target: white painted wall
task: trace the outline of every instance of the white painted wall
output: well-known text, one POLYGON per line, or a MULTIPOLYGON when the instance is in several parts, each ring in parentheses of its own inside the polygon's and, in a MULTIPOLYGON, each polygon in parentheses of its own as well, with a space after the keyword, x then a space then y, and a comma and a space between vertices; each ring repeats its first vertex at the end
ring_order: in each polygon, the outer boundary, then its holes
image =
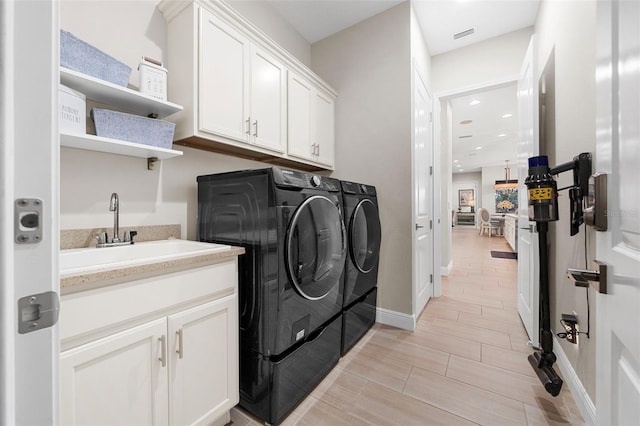
POLYGON ((476 202, 475 208, 476 212, 480 207, 483 207, 482 188, 482 172, 472 172, 470 173, 456 173, 452 175, 452 185, 453 185, 451 193, 452 207, 453 210, 457 210, 459 206, 459 198, 458 189, 474 189, 475 191, 474 195, 476 202))
POLYGON ((312 45, 312 68, 339 92, 336 104, 336 177, 375 185, 377 189, 382 228, 382 241, 378 285, 379 306, 385 309, 408 314, 412 314, 411 249, 412 227, 411 206, 411 86, 410 18, 409 3, 405 2, 384 12, 312 45))
POLYGON ((268 3, 263 0, 228 0, 226 1, 244 17, 267 34, 277 43, 303 63, 309 67, 311 63, 311 44, 301 35, 271 7, 268 3))
MULTIPOLYGON (((555 49, 555 144, 548 153, 553 166, 570 160, 580 152, 595 152, 595 112, 596 94, 595 79, 596 57, 596 1, 580 2, 542 1, 535 27, 538 43, 538 56, 539 72, 543 69, 552 50, 555 49)), ((574 237, 569 237, 569 207, 567 194, 564 190, 559 200, 560 221, 550 224, 551 263, 550 270, 552 329, 557 332, 560 327, 559 320, 562 313, 570 313, 575 310, 578 314, 581 330, 585 330, 587 314, 585 289, 572 287, 566 277, 566 269, 570 267, 584 268, 584 228, 574 237)), ((595 401, 595 340, 595 323, 597 319, 595 304, 596 295, 594 289, 589 289, 591 304, 591 339, 581 338, 578 347, 561 340, 560 344, 592 401, 595 401)), ((571 173, 563 173, 558 181, 558 187, 563 187, 572 183, 571 173)), ((594 232, 590 228, 587 232, 587 241, 595 242, 594 232)), ((589 263, 595 252, 594 244, 589 244, 589 263)))
MULTIPOLYGON (((70 229, 112 226, 113 214, 107 210, 111 192, 120 193, 120 226, 134 226, 168 224, 181 224, 183 238, 196 239, 197 190, 196 177, 200 175, 249 168, 267 167, 267 164, 183 147, 178 148, 185 155, 157 163, 156 170, 148 172, 145 159, 79 150, 62 147, 61 152, 60 229, 70 229)), ((85 1, 65 0, 60 3, 61 28, 90 43, 133 68, 130 85, 138 86, 137 66, 142 55, 164 60, 167 46, 166 22, 152 1, 85 1)), ((256 10, 252 15, 264 17, 260 22, 274 32, 268 34, 281 44, 300 45, 300 35, 280 26, 265 9, 265 5, 255 4, 256 10)), ((308 55, 311 48, 302 46, 299 50, 302 56, 308 55)), ((252 4, 242 5, 243 13, 251 11, 252 4)), ((309 58, 298 58, 303 62, 309 58)))
POLYGON ((434 92, 438 94, 450 91, 458 91, 462 89, 502 80, 509 77, 518 75, 533 29, 530 27, 449 52, 437 55, 432 58, 432 80, 434 92))

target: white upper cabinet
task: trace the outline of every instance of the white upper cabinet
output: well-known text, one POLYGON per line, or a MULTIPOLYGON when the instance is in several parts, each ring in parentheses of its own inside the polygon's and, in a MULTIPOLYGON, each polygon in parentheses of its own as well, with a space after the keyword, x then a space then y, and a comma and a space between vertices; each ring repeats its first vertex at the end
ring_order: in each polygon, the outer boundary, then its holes
POLYGON ((323 93, 307 80, 291 72, 288 79, 288 126, 289 140, 288 151, 289 155, 324 165, 330 168, 334 166, 334 98, 323 93))
POLYGON ((334 99, 316 90, 314 93, 312 107, 312 119, 311 128, 312 142, 317 145, 315 161, 322 164, 333 167, 334 163, 334 137, 335 131, 334 118, 335 116, 334 99))
POLYGON ((184 110, 171 117, 176 123, 176 143, 212 151, 223 152, 269 162, 313 170, 333 168, 333 134, 335 91, 304 65, 276 44, 252 24, 222 1, 198 1, 162 0, 158 6, 168 23, 168 46, 167 59, 169 96, 184 105, 184 110), (289 77, 293 72, 300 87, 292 87, 289 77), (304 99, 303 90, 309 90, 308 97, 304 99), (291 95, 290 91, 299 89, 299 93, 291 95))
POLYGON ((249 136, 247 120, 249 115, 248 82, 249 67, 247 62, 249 57, 249 41, 238 32, 215 17, 208 11, 202 9, 200 23, 198 84, 199 128, 203 131, 228 137, 240 141, 249 142, 249 136))
POLYGON ((252 46, 250 66, 251 81, 250 90, 251 95, 250 136, 251 142, 261 147, 273 150, 280 153, 285 153, 287 136, 286 129, 286 68, 271 55, 256 46, 252 46))

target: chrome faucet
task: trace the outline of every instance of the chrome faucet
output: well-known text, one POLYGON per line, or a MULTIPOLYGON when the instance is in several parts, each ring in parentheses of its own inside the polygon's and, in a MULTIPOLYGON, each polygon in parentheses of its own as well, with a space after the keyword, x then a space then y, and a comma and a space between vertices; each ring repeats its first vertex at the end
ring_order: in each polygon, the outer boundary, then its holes
POLYGON ((134 244, 133 237, 137 235, 137 231, 133 230, 125 232, 124 240, 119 239, 119 198, 117 193, 112 193, 110 200, 109 211, 114 211, 114 216, 113 237, 111 242, 109 242, 107 232, 101 232, 93 236, 97 239, 96 247, 99 248, 134 244))
POLYGON ((113 236, 112 243, 117 243, 121 241, 119 237, 119 199, 117 193, 112 193, 110 200, 110 204, 109 211, 114 211, 114 219, 113 236))

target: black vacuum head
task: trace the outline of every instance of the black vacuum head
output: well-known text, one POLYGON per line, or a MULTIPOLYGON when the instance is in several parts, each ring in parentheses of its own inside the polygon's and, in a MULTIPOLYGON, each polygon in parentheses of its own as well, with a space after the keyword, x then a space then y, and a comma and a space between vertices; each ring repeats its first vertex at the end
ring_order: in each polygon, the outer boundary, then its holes
MULTIPOLYGON (((548 393, 555 397, 560 393, 563 382, 554 370, 551 363, 546 360, 547 357, 542 352, 538 351, 528 356, 528 360, 536 373, 539 379, 548 393)), ((555 356, 553 356, 554 360, 555 356)))

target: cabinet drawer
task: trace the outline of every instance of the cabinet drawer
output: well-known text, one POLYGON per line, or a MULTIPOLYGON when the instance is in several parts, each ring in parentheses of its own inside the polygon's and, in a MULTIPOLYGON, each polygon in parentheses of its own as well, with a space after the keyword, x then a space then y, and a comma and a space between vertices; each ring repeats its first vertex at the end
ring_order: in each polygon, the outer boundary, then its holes
POLYGON ((103 335, 110 329, 120 324, 132 325, 160 316, 173 308, 182 307, 234 293, 237 287, 237 268, 234 260, 147 278, 136 279, 123 283, 63 296, 61 300, 60 319, 60 337, 65 349, 67 339, 86 337, 86 342, 90 334, 98 332, 103 335))

